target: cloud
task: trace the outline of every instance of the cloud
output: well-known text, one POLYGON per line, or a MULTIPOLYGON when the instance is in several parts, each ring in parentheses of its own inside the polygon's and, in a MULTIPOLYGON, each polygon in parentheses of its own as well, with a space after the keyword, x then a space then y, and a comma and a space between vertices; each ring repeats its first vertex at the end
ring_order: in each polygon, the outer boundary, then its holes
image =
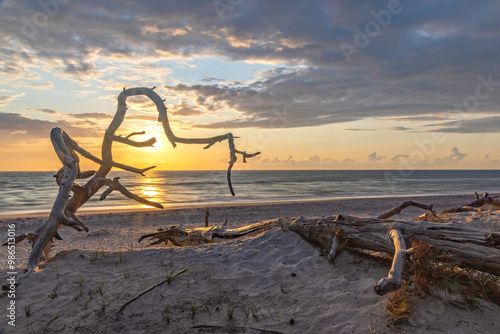
POLYGON ((458 148, 454 147, 453 147, 450 152, 451 153, 443 158, 436 158, 434 161, 435 164, 444 164, 448 165, 451 164, 455 164, 459 162, 464 159, 467 155, 468 154, 462 153, 460 152, 458 148))
POLYGON ((196 107, 190 106, 187 101, 183 99, 180 104, 173 107, 170 111, 172 115, 179 116, 197 116, 202 114, 202 112, 196 107))
POLYGON ((50 131, 55 127, 59 127, 63 129, 73 138, 84 137, 101 136, 102 134, 92 127, 88 128, 76 126, 72 123, 64 121, 52 122, 54 121, 41 120, 30 118, 17 113, 0 113, 0 136, 5 140, 13 141, 15 137, 21 136, 26 139, 43 138, 49 140, 50 131))
POLYGON ((84 113, 74 114, 76 113, 67 114, 70 116, 77 119, 109 119, 114 117, 114 116, 109 114, 97 112, 94 112, 90 113, 84 113))
POLYGON ((39 82, 33 81, 27 81, 23 82, 19 82, 14 85, 16 87, 27 87, 35 89, 49 89, 53 88, 53 83, 48 81, 39 82))
POLYGON ((27 111, 36 112, 40 112, 48 114, 57 115, 59 114, 59 112, 53 109, 45 108, 31 109, 33 108, 26 108, 27 111))
POLYGON ((392 120, 396 121, 415 122, 434 121, 443 121, 448 119, 448 117, 446 116, 432 116, 424 115, 422 116, 415 116, 403 117, 393 118, 392 120))
POLYGON ((345 130, 349 131, 377 131, 376 129, 364 128, 349 128, 345 130))
POLYGON ((483 157, 484 160, 488 160, 490 157, 490 155, 489 154, 485 154, 483 157))
MULTIPOLYGON (((130 114, 132 115, 127 115, 126 119, 131 120, 135 120, 152 121, 157 122, 158 120, 158 116, 146 115, 130 114)), ((169 123, 173 121, 169 119, 169 123)))
POLYGON ((329 158, 324 159, 317 155, 312 156, 306 159, 297 159, 290 155, 285 159, 280 159, 276 156, 274 159, 262 158, 259 156, 257 160, 259 165, 266 167, 267 166, 271 166, 274 168, 280 167, 293 168, 336 168, 349 166, 355 164, 355 159, 347 158, 340 160, 336 160, 329 158))
POLYGON ((466 134, 473 133, 500 133, 500 116, 490 116, 488 117, 484 117, 473 119, 465 119, 457 121, 453 121, 429 125, 435 128, 429 131, 435 132, 458 133, 466 134))
POLYGON ((0 95, 0 107, 9 105, 9 103, 7 102, 11 101, 16 100, 16 99, 25 95, 24 91, 23 93, 12 95, 0 95))
MULTIPOLYGON (((374 20, 369 11, 377 12, 387 7, 387 2, 318 0, 313 4, 299 0, 246 1, 235 7, 232 14, 221 21, 211 1, 188 0, 173 4, 159 1, 143 4, 132 1, 72 1, 60 6, 44 27, 28 33, 25 26, 41 8, 38 1, 22 0, 5 0, 0 13, 0 68, 3 83, 24 83, 45 85, 45 81, 32 68, 40 68, 56 77, 77 80, 83 86, 91 79, 108 87, 136 84, 165 83, 169 90, 194 103, 202 110, 232 113, 238 117, 196 125, 207 128, 257 127, 262 128, 315 126, 378 117, 405 118, 409 121, 424 121, 426 117, 446 115, 452 108, 474 93, 476 83, 471 83, 471 78, 492 76, 495 82, 500 81, 500 69, 490 65, 497 63, 500 7, 495 0, 457 2, 424 0, 417 2, 404 2, 402 12, 394 16, 389 25, 347 62, 340 47, 341 43, 354 43, 355 28, 364 29, 367 22, 374 20), (192 67, 196 59, 214 57, 230 62, 267 64, 272 70, 255 74, 255 79, 227 85, 211 75, 195 82, 190 78, 179 86, 179 74, 172 78, 167 60, 184 61, 192 67), (277 118, 272 110, 280 110, 288 105, 287 118, 277 118)), ((493 132, 496 128, 490 124, 469 124, 467 128, 456 124, 442 127, 439 131, 465 133, 493 132)), ((494 114, 500 110, 500 94, 491 94, 478 105, 478 112, 494 114)))
POLYGON ((376 151, 375 151, 367 156, 369 162, 371 163, 380 161, 385 158, 385 156, 377 155, 376 151))
POLYGON ((146 96, 138 95, 134 96, 131 96, 127 98, 127 103, 130 108, 141 109, 145 109, 156 110, 156 107, 153 101, 146 96))
POLYGON ((398 131, 406 131, 413 130, 412 128, 401 126, 396 126, 388 128, 391 130, 398 131))
POLYGON ((411 156, 402 154, 398 154, 394 156, 391 159, 391 161, 395 162, 399 162, 404 159, 407 159, 411 156))
POLYGON ((222 79, 220 79, 212 77, 206 77, 201 81, 205 82, 220 81, 225 81, 222 79))

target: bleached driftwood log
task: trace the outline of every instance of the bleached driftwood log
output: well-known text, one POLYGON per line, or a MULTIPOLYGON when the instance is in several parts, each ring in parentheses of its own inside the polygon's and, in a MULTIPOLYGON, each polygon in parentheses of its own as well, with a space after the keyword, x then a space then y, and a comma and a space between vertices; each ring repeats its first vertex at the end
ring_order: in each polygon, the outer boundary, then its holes
MULTIPOLYGON (((410 243, 412 239, 426 242, 439 250, 455 255, 454 261, 460 266, 494 274, 500 274, 500 233, 462 226, 458 224, 408 221, 393 221, 339 215, 335 217, 317 218, 301 218, 292 222, 289 227, 310 242, 324 249, 329 249, 331 237, 337 230, 341 229, 343 236, 347 241, 350 247, 379 252, 394 253, 396 242, 387 238, 388 231, 395 230, 400 232, 404 237, 405 243, 410 243)), ((398 255, 403 256, 404 244, 398 240, 401 251, 398 255)), ((391 291, 388 287, 378 291, 386 293, 391 291)))
MULTIPOLYGON (((59 191, 58 195, 48 218, 47 222, 38 228, 33 237, 33 248, 30 254, 28 262, 28 270, 31 271, 37 268, 42 252, 47 258, 54 238, 58 236, 57 231, 60 225, 68 225, 73 227, 79 225, 79 220, 73 220, 65 215, 64 210, 78 172, 77 162, 73 159, 72 154, 74 152, 69 150, 63 138, 62 131, 58 128, 53 128, 50 134, 51 141, 58 157, 63 164, 64 174, 61 179, 59 191)), ((82 222, 83 228, 87 228, 82 222)))
POLYGON ((170 241, 173 244, 178 246, 197 245, 227 239, 240 237, 247 234, 259 232, 274 227, 288 228, 297 233, 307 241, 323 249, 331 249, 329 257, 334 257, 337 251, 336 241, 338 243, 340 237, 348 243, 349 247, 379 252, 394 254, 393 264, 387 278, 382 279, 373 287, 378 294, 384 294, 401 287, 406 255, 411 254, 411 250, 406 250, 406 244, 411 244, 412 240, 427 242, 438 250, 455 255, 454 261, 460 266, 494 274, 500 274, 500 233, 462 226, 454 223, 450 224, 412 221, 400 221, 382 220, 375 218, 362 218, 340 215, 328 217, 318 218, 281 218, 251 225, 237 229, 229 229, 217 226, 187 230, 182 227, 174 226, 167 230, 153 233, 142 236, 139 241, 148 238, 155 241, 148 246, 170 241))
POLYGON ((411 201, 406 201, 399 205, 398 205, 391 209, 377 216, 378 219, 387 219, 397 214, 398 214, 404 209, 411 206, 420 208, 426 210, 430 211, 434 217, 436 217, 436 213, 433 209, 433 205, 426 205, 411 201))
POLYGON ((54 148, 63 166, 55 175, 56 181, 59 186, 59 193, 46 223, 42 225, 33 233, 27 233, 16 238, 16 244, 28 238, 34 245, 28 261, 28 272, 36 270, 42 255, 48 257, 54 239, 60 239, 58 229, 62 226, 69 226, 79 231, 89 231, 82 221, 76 217, 76 211, 104 186, 108 186, 99 199, 104 200, 111 192, 118 191, 125 196, 146 205, 163 208, 161 204, 148 200, 130 192, 119 182, 119 178, 109 179, 107 175, 113 167, 143 175, 147 171, 155 167, 137 168, 113 161, 112 148, 113 143, 117 142, 135 147, 145 147, 152 146, 156 141, 155 137, 144 141, 133 141, 132 136, 146 134, 142 132, 134 132, 124 137, 117 136, 116 132, 124 120, 127 110, 126 99, 131 96, 144 95, 150 98, 155 104, 159 113, 158 121, 162 123, 165 134, 174 147, 177 143, 192 144, 205 144, 206 150, 217 142, 227 140, 229 145, 230 157, 227 173, 227 179, 230 192, 234 197, 234 192, 231 181, 231 171, 234 164, 237 160, 237 153, 243 157, 243 163, 248 158, 258 155, 260 152, 250 154, 236 149, 233 135, 229 133, 223 135, 207 138, 185 138, 177 137, 171 130, 167 116, 167 109, 163 101, 153 88, 139 87, 140 88, 125 89, 118 95, 118 106, 114 118, 105 133, 102 145, 102 160, 96 157, 79 146, 69 135, 59 128, 54 128, 51 132, 50 137, 54 148), (80 171, 78 153, 101 166, 97 171, 80 171), (89 181, 83 186, 77 184, 74 180, 91 177, 89 181))
POLYGON ((469 227, 453 223, 440 223, 408 221, 386 221, 373 218, 363 218, 341 215, 335 217, 317 218, 303 218, 295 220, 290 226, 290 228, 312 243, 326 249, 330 247, 331 236, 340 228, 350 247, 380 252, 394 253, 394 243, 386 237, 389 230, 396 229, 404 235, 406 243, 410 243, 410 238, 428 243, 437 249, 454 254, 459 265, 495 274, 500 274, 500 233, 469 227))
POLYGON ((215 226, 200 228, 186 230, 183 225, 173 226, 170 229, 141 236, 139 242, 145 239, 156 240, 148 245, 146 246, 150 246, 162 243, 168 244, 170 242, 176 246, 194 246, 212 242, 218 239, 230 239, 242 237, 242 236, 257 232, 261 232, 276 226, 282 219, 274 220, 257 223, 243 227, 234 229, 230 229, 225 226, 215 226))
POLYGON ((327 258, 328 261, 333 263, 335 259, 338 254, 339 250, 339 244, 340 240, 339 240, 342 233, 341 234, 341 230, 338 230, 335 234, 332 239, 332 243, 329 254, 327 258))
POLYGON ((476 200, 469 203, 463 206, 459 207, 451 208, 443 210, 438 216, 443 216, 447 214, 454 213, 470 211, 476 211, 477 209, 487 205, 500 210, 500 201, 498 198, 498 196, 490 197, 488 193, 484 193, 484 194, 480 199, 478 194, 476 192, 476 200))
POLYGON ((403 280, 403 275, 405 264, 407 251, 405 242, 404 237, 400 231, 396 229, 391 229, 389 232, 389 238, 393 241, 395 249, 391 269, 389 273, 387 278, 383 278, 373 286, 376 293, 380 295, 384 295, 389 292, 394 291, 398 289, 402 286, 403 280))

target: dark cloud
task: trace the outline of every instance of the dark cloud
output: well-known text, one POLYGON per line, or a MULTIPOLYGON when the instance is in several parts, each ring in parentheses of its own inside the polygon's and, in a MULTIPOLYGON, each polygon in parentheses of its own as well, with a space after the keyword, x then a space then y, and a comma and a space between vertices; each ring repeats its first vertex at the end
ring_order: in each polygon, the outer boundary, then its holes
POLYGON ((196 107, 190 106, 186 100, 182 100, 180 104, 181 105, 174 106, 170 111, 171 115, 182 116, 197 116, 202 114, 202 112, 196 107))
POLYGON ((396 126, 388 128, 391 130, 398 131, 408 131, 413 130, 412 128, 401 126, 396 126))
POLYGON ((458 133, 466 134, 469 133, 500 133, 500 116, 491 116, 489 117, 483 117, 481 118, 447 122, 431 125, 434 127, 431 131, 437 132, 458 133))
POLYGON ((349 128, 345 130, 352 131, 376 131, 376 129, 364 128, 349 128))
MULTIPOLYGON (((59 7, 42 28, 27 25, 35 13, 43 11, 37 1, 9 0, 3 3, 0 13, 0 71, 12 78, 35 80, 27 65, 40 62, 49 70, 80 80, 99 73, 105 59, 126 59, 134 61, 146 58, 151 62, 168 58, 223 57, 229 61, 264 62, 283 66, 263 74, 261 79, 241 85, 215 85, 216 78, 205 78, 206 85, 171 85, 170 90, 194 94, 198 105, 213 111, 229 108, 241 114, 240 118, 201 125, 208 128, 227 127, 287 127, 312 126, 374 117, 401 116, 410 121, 424 121, 429 114, 441 117, 475 93, 479 75, 486 77, 491 74, 495 82, 500 81, 500 68, 496 66, 500 44, 500 5, 494 0, 476 2, 461 0, 402 2, 401 13, 392 15, 387 27, 383 27, 347 62, 340 46, 343 42, 355 45, 356 29, 365 30, 368 22, 377 22, 370 13, 387 9, 387 1, 338 1, 320 0, 313 3, 295 0, 244 1, 221 20, 211 1, 189 0, 180 2, 152 1, 147 4, 129 0, 89 1, 72 1, 59 7), (288 105, 287 122, 281 122, 273 114, 274 109, 280 110, 288 105)), ((480 103, 476 111, 486 113, 498 113, 500 109, 500 94, 492 94, 480 103)), ((140 78, 141 70, 137 68, 132 71, 140 78)), ((473 131, 483 132, 479 126, 473 131)))
POLYGON ((30 111, 41 112, 49 114, 55 115, 59 114, 59 112, 53 109, 45 108, 31 109, 33 108, 28 108, 25 110, 30 111))
POLYGON ((402 117, 394 118, 391 120, 397 121, 414 122, 433 121, 441 121, 446 120, 449 118, 445 116, 411 116, 409 117, 402 117))
POLYGON ((219 81, 223 81, 223 79, 220 79, 212 77, 206 77, 201 81, 206 82, 219 81))
POLYGON ((153 101, 146 96, 138 95, 136 96, 132 96, 127 98, 127 102, 130 107, 135 108, 143 109, 152 108, 156 108, 156 107, 153 101))
POLYGON ((91 113, 69 114, 71 117, 79 119, 109 119, 114 117, 114 116, 109 114, 97 112, 93 112, 91 113))
POLYGON ((55 122, 30 118, 17 113, 0 113, 0 134, 2 138, 10 137, 11 141, 13 136, 19 136, 30 139, 37 138, 45 138, 49 141, 49 135, 52 128, 59 127, 66 131, 71 137, 89 137, 96 136, 100 137, 102 134, 98 130, 91 127, 87 128, 81 126, 85 124, 76 124, 76 126, 72 123, 64 121, 57 121, 55 122))

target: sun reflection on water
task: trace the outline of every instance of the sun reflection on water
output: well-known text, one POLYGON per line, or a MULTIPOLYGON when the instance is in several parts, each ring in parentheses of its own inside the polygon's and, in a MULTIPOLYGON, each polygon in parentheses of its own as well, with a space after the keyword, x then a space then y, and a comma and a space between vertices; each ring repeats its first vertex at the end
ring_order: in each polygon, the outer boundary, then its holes
MULTIPOLYGON (((140 196, 150 201, 161 203, 162 201, 161 191, 156 185, 149 183, 147 184, 141 185, 139 188, 139 196, 140 196)), ((143 208, 151 208, 151 206, 145 205, 144 204, 140 206, 143 208)))

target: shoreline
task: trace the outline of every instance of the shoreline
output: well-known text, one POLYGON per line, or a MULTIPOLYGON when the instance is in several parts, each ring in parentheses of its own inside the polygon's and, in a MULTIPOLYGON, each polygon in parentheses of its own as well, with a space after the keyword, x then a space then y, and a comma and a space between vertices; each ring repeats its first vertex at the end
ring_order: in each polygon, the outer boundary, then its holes
MULTIPOLYGON (((229 228, 237 228, 262 221, 284 217, 294 217, 307 216, 311 217, 332 216, 339 214, 352 215, 362 217, 374 217, 408 200, 413 200, 427 205, 434 204, 434 210, 438 213, 447 208, 464 205, 476 199, 473 193, 468 195, 379 197, 347 198, 339 198, 331 200, 315 200, 261 203, 229 203, 221 205, 196 205, 180 208, 105 211, 99 210, 92 212, 78 212, 78 217, 90 228, 88 233, 80 232, 68 227, 60 228, 59 233, 63 240, 55 242, 51 255, 69 249, 92 249, 96 250, 105 248, 110 251, 116 251, 126 249, 132 245, 137 249, 145 248, 145 243, 138 244, 137 240, 144 234, 154 232, 159 228, 169 228, 174 225, 183 225, 188 229, 204 226, 205 216, 205 210, 209 209, 209 226, 222 225, 227 221, 229 228)), ((26 214, 0 217, 0 242, 5 242, 8 230, 8 225, 14 223, 16 235, 34 232, 41 224, 45 223, 48 214, 26 214)), ((28 242, 22 242, 16 245, 16 250, 18 263, 24 265, 29 255, 31 248, 28 242)), ((427 211, 413 207, 409 207, 393 218, 396 219, 410 219, 418 217, 427 211)), ((6 266, 6 256, 0 259, 0 268, 6 266)), ((0 247, 0 253, 5 251, 0 247)))
MULTIPOLYGON (((288 199, 284 198, 280 199, 261 200, 251 201, 243 201, 235 203, 213 202, 202 202, 171 204, 165 205, 163 209, 142 206, 139 204, 135 205, 99 206, 83 207, 78 211, 78 215, 87 215, 107 213, 135 213, 155 211, 162 211, 186 209, 223 207, 238 206, 249 206, 272 205, 323 202, 351 201, 374 200, 378 199, 425 198, 448 198, 468 196, 475 196, 473 192, 459 192, 455 193, 399 194, 367 195, 351 195, 331 197, 317 197, 288 199)), ((51 210, 50 208, 46 210, 25 210, 0 212, 0 219, 33 218, 48 217, 51 210)), ((500 191, 491 191, 489 195, 500 194, 500 191)))

